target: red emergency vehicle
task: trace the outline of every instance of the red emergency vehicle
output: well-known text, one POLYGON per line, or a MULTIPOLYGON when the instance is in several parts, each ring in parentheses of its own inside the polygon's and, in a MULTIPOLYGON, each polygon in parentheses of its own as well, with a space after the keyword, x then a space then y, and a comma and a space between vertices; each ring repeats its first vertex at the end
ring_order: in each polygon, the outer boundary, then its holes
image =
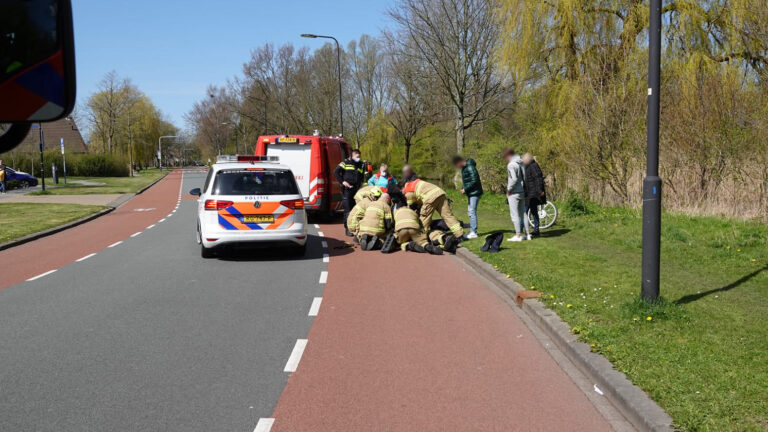
POLYGON ((299 135, 273 135, 259 137, 255 152, 255 156, 277 156, 281 164, 290 167, 294 174, 305 201, 305 209, 310 212, 326 215, 331 215, 341 210, 341 189, 332 172, 339 163, 350 156, 351 149, 348 143, 340 137, 303 136, 299 135))

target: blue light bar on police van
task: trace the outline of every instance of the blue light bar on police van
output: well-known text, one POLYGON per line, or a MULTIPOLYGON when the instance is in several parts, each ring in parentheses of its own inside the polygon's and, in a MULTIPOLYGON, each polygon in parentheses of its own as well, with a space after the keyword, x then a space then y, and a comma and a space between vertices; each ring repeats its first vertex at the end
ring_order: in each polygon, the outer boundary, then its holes
POLYGON ((217 163, 229 163, 246 162, 250 163, 259 162, 271 162, 275 163, 279 162, 279 156, 254 156, 232 155, 219 155, 217 158, 217 163))

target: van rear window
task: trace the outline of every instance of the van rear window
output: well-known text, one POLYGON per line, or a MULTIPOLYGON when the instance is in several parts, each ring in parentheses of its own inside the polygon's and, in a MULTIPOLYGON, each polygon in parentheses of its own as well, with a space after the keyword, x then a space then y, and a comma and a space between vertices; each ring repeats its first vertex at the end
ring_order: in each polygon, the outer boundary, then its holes
POLYGON ((274 170, 254 171, 243 169, 241 170, 223 170, 217 173, 214 183, 213 192, 214 195, 299 195, 299 190, 293 175, 291 171, 281 170, 274 170))

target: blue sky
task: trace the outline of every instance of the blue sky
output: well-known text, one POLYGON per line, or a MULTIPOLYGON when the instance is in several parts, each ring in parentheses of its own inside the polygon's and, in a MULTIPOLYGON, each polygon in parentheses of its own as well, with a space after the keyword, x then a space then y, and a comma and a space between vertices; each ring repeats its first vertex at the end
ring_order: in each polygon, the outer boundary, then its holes
POLYGON ((229 0, 225 1, 179 0, 73 0, 78 80, 78 102, 82 102, 96 90, 98 83, 107 72, 114 70, 122 77, 129 78, 146 93, 176 126, 184 128, 183 116, 195 101, 205 96, 206 87, 210 84, 224 84, 226 80, 240 73, 242 64, 249 59, 251 49, 269 42, 279 45, 286 42, 318 48, 324 41, 299 38, 301 33, 322 33, 336 36, 343 45, 365 33, 376 35, 390 24, 384 12, 395 0, 229 0))

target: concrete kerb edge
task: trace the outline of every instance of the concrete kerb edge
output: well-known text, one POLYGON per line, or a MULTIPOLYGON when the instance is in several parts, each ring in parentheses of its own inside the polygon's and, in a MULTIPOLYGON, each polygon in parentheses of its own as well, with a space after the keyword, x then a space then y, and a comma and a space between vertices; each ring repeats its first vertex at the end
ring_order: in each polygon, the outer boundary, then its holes
POLYGON ((136 196, 144 192, 166 177, 170 171, 140 190, 135 194, 125 194, 111 202, 107 208, 101 211, 72 222, 56 227, 20 238, 6 243, 0 244, 0 251, 19 246, 63 231, 84 224, 114 211, 115 209, 129 201, 136 196))
POLYGON ((116 207, 109 207, 101 211, 77 220, 66 224, 43 231, 25 236, 21 238, 8 242, 0 244, 0 251, 19 246, 41 238, 46 237, 91 221, 114 211, 116 207))
MULTIPOLYGON (((596 384, 609 400, 635 428, 642 431, 665 432, 675 431, 672 425, 673 419, 641 389, 635 385, 622 373, 616 370, 606 358, 599 354, 592 352, 588 344, 579 341, 577 336, 570 333, 570 327, 560 317, 537 300, 528 299, 524 301, 521 307, 522 311, 546 333, 555 344, 577 368, 596 384)), ((517 291, 524 289, 519 283, 506 277, 476 255, 464 248, 457 250, 457 257, 492 282, 513 300, 517 297, 517 291)))

